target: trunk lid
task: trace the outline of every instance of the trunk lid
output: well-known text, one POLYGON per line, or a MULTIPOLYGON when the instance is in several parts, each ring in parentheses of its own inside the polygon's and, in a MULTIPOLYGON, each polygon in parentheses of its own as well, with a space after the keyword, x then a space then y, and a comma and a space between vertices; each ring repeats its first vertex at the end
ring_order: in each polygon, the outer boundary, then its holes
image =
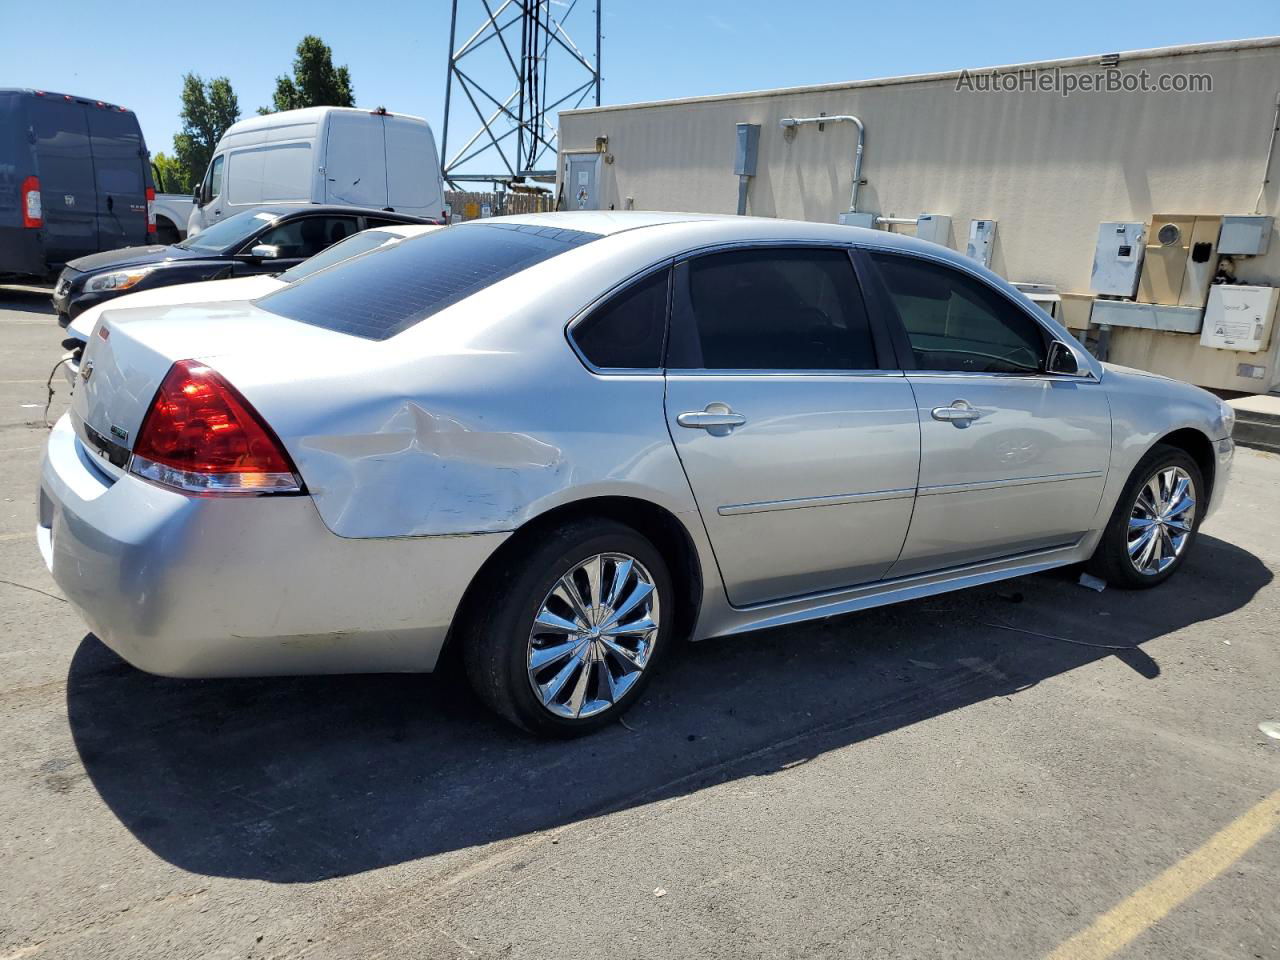
POLYGON ((117 468, 123 467, 159 386, 174 361, 188 359, 207 362, 217 370, 217 358, 250 352, 264 377, 287 380, 299 364, 311 369, 340 361, 334 359, 334 334, 263 311, 248 303, 235 301, 106 311, 86 345, 80 368, 80 377, 71 399, 72 420, 80 439, 117 468))

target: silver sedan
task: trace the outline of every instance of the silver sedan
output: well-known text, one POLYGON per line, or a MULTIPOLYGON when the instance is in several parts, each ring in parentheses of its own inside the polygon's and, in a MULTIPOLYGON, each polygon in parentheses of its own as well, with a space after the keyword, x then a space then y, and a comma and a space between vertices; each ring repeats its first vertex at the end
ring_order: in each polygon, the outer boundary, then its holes
POLYGON ((1066 331, 995 274, 935 244, 854 228, 766 219, 604 212, 490 219, 430 233, 334 267, 253 302, 159 307, 103 318, 90 339, 70 411, 51 432, 40 485, 37 539, 56 580, 99 638, 140 669, 187 678, 332 672, 431 671, 447 645, 458 645, 475 690, 504 717, 535 733, 572 736, 613 719, 635 701, 655 667, 675 643, 840 614, 1084 561, 1118 588, 1155 587, 1185 564, 1200 523, 1223 495, 1232 458, 1230 408, 1190 385, 1098 363, 1066 331))

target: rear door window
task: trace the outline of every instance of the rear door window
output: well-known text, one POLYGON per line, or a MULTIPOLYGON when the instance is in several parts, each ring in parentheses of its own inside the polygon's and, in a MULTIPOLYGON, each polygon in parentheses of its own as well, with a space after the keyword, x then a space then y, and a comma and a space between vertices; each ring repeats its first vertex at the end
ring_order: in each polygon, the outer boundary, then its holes
POLYGON ((131 114, 108 108, 89 107, 87 113, 99 193, 123 196, 136 199, 145 195, 142 140, 136 118, 131 114))
POLYGON ((842 249, 758 248, 700 256, 677 266, 674 278, 670 346, 666 365, 672 369, 813 371, 871 370, 879 367, 867 316, 848 252, 842 249))
POLYGON ((279 248, 279 257, 283 259, 312 257, 334 244, 357 232, 358 225, 355 217, 327 216, 312 216, 299 218, 269 229, 253 241, 254 245, 270 245, 279 248))
POLYGON ((525 224, 476 223, 436 231, 408 239, 373 256, 356 257, 256 301, 263 309, 305 323, 372 340, 387 340, 471 295, 550 258, 598 238, 600 234, 525 224))

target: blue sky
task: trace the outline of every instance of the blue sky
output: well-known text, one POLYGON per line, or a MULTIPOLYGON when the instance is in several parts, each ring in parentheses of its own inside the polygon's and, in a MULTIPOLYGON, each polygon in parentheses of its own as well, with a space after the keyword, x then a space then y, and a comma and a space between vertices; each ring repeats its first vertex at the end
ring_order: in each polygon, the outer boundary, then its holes
MULTIPOLYGON (((1280 34, 1280 5, 1274 0, 1232 0, 1228 15, 1212 4, 1171 0, 1158 4, 1082 1, 1052 5, 1023 1, 865 3, 846 0, 604 0, 604 103, 615 103, 993 65, 1174 44, 1280 34)), ((44 88, 117 102, 137 112, 151 152, 168 151, 178 126, 178 96, 184 71, 230 77, 245 116, 269 102, 276 75, 287 71, 299 38, 315 32, 333 47, 336 62, 349 64, 358 104, 425 116, 438 129, 442 117, 450 6, 448 0, 309 0, 303 3, 238 2, 185 8, 124 0, 52 0, 37 13, 10 11, 9 28, 0 32, 0 85, 44 88)), ((596 0, 580 0, 572 18, 590 20, 596 0)), ((473 12, 484 9, 479 0, 466 0, 473 12)))

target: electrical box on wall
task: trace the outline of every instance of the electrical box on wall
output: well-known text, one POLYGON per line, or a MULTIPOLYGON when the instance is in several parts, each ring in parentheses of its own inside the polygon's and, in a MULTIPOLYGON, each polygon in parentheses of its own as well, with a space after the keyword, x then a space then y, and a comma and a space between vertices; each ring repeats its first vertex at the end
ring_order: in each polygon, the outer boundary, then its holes
POLYGON ((838 223, 842 225, 861 227, 871 229, 875 228, 877 215, 873 213, 861 212, 851 212, 846 212, 840 213, 838 217, 838 223))
POLYGON ((1136 294, 1145 250, 1145 224, 1132 222, 1104 222, 1100 223, 1091 276, 1090 289, 1094 294, 1131 298, 1136 294))
POLYGON ((966 248, 966 256, 980 263, 985 267, 990 268, 996 232, 997 221, 988 219, 976 219, 970 221, 968 240, 966 248))
POLYGON ((751 123, 737 123, 736 128, 737 137, 734 173, 739 176, 755 176, 757 167, 759 141, 761 125, 751 123))
POLYGON ((917 238, 949 247, 950 240, 951 222, 950 216, 931 214, 921 214, 916 221, 916 234, 917 238))
POLYGON ((1210 282, 1217 269, 1219 255, 1217 247, 1222 218, 1158 214, 1153 217, 1146 231, 1146 247, 1137 296, 1139 302, 1156 304, 1203 307, 1210 282))
POLYGON ((1280 289, 1273 287, 1242 285, 1218 284, 1210 287, 1200 345, 1213 348, 1254 353, 1263 351, 1269 345, 1280 289))
POLYGON ((1222 226, 1218 246, 1218 253, 1225 256, 1260 256, 1266 254, 1273 227, 1273 218, 1269 216, 1227 216, 1222 218, 1222 226))

